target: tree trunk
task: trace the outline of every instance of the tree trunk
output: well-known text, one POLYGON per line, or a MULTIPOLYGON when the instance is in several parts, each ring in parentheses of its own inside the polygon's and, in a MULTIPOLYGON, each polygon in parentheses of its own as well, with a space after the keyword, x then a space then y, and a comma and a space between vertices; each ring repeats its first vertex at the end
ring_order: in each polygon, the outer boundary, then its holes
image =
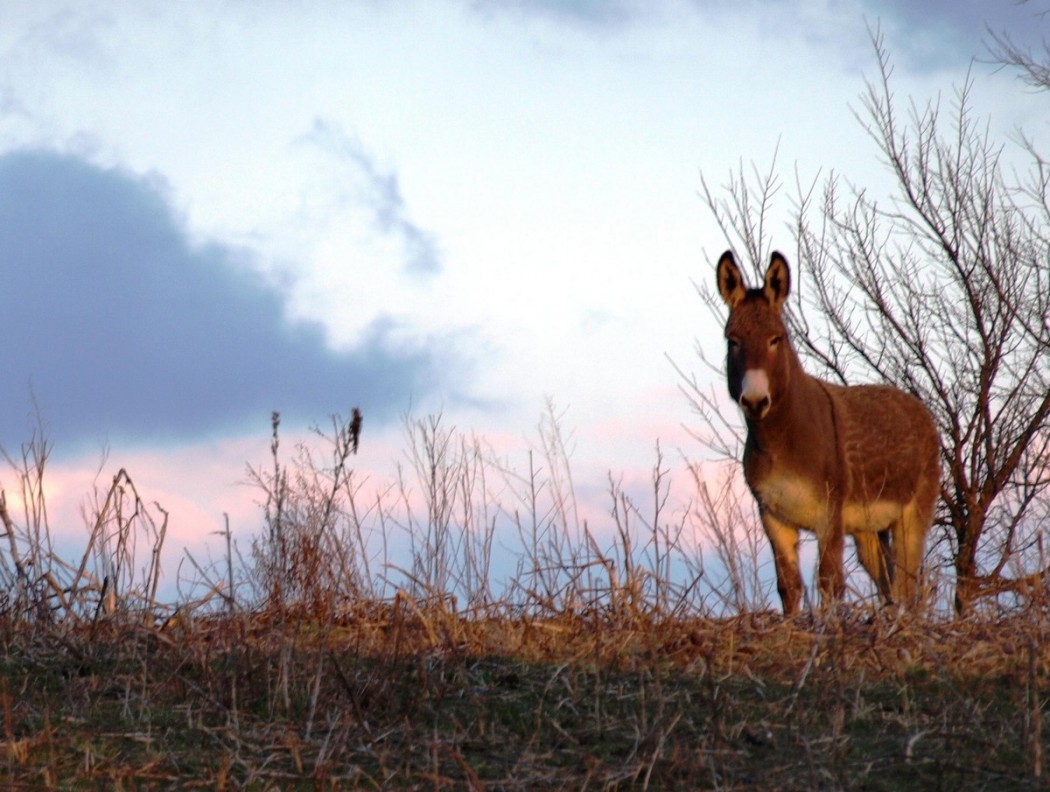
POLYGON ((984 519, 983 514, 977 514, 971 510, 962 524, 961 529, 957 532, 958 548, 955 559, 956 579, 955 610, 958 616, 966 614, 979 593, 976 557, 977 545, 982 533, 984 519))

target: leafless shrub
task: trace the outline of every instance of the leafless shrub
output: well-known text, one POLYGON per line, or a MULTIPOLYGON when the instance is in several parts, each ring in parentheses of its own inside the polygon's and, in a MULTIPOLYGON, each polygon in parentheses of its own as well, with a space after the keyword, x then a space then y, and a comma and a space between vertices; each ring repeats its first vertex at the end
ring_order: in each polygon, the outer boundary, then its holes
POLYGON ((713 480, 703 475, 701 466, 695 464, 690 467, 694 485, 693 519, 703 542, 723 572, 709 576, 713 596, 717 599, 717 611, 723 613, 739 613, 765 611, 771 608, 769 597, 772 579, 768 566, 764 569, 760 559, 768 554, 768 543, 757 519, 748 493, 743 492, 738 472, 723 465, 721 476, 713 480))
POLYGON ((422 597, 458 597, 461 605, 482 611, 495 604, 490 582, 493 543, 499 507, 492 499, 487 453, 480 438, 459 434, 453 427, 445 426, 440 414, 422 419, 405 419, 408 467, 398 466, 396 508, 387 511, 388 520, 407 536, 411 557, 411 569, 405 571, 410 593, 422 597))
POLYGON ((48 517, 44 483, 51 446, 38 429, 16 459, 4 451, 5 458, 18 483, 18 500, 22 513, 12 515, 5 490, 0 490, 0 519, 6 535, 6 554, 0 552, 0 578, 10 615, 41 627, 62 624, 68 627, 107 616, 120 614, 151 623, 164 607, 157 600, 162 571, 160 560, 166 534, 168 513, 157 503, 150 505, 142 499, 128 473, 121 468, 106 488, 96 487, 82 514, 89 533, 80 559, 70 559, 57 551, 48 517))
POLYGON ((343 603, 350 603, 373 595, 368 539, 359 518, 356 494, 359 486, 349 460, 358 447, 361 422, 360 412, 354 410, 350 419, 332 416, 330 434, 315 430, 329 456, 323 462, 306 442, 298 444, 291 463, 285 463, 280 452, 279 415, 274 413, 271 424, 271 468, 266 470, 249 467, 249 479, 265 497, 263 505, 266 533, 253 540, 252 555, 255 573, 252 577, 264 606, 279 610, 291 608, 324 620, 343 603))

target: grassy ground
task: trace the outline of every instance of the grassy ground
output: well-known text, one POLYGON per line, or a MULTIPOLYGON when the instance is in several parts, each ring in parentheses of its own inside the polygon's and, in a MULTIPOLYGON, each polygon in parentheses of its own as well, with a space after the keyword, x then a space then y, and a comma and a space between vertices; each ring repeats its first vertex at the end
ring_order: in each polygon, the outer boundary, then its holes
MULTIPOLYGON (((1050 692, 1050 604, 1044 582, 1024 590, 1007 614, 986 602, 962 620, 903 614, 866 607, 859 589, 840 612, 789 620, 767 612, 770 584, 762 579, 762 531, 728 479, 715 488, 695 470, 696 499, 685 512, 668 507, 668 471, 654 465, 650 505, 642 506, 610 480, 611 523, 595 533, 577 519, 567 455, 555 419, 543 431, 544 456, 517 473, 434 420, 412 424, 412 470, 372 500, 348 465, 356 447, 355 422, 334 423, 328 456, 303 446, 285 463, 273 416, 272 470, 251 470, 263 503, 263 529, 242 557, 227 526, 225 563, 199 565, 188 552, 193 598, 177 606, 157 604, 167 512, 141 497, 124 469, 95 494, 81 560, 58 558, 51 540, 42 484, 46 444, 31 446, 18 480, 23 515, 9 513, 0 491, 0 682, 0 788, 47 789, 710 789, 1016 790, 1046 788, 1044 711, 1050 692), (498 532, 500 549, 517 559, 517 576, 494 592, 491 561, 498 532)), ((952 589, 933 575, 929 592, 952 589)))
POLYGON ((289 613, 177 618, 145 627, 124 619, 71 628, 7 623, 0 632, 0 691, 3 719, 0 777, 9 788, 240 789, 419 788, 423 789, 676 788, 745 789, 1045 789, 1043 757, 1050 745, 1041 721, 1050 685, 1049 617, 1042 613, 941 623, 857 611, 835 619, 786 621, 769 613, 726 620, 659 621, 601 613, 540 620, 517 616, 464 617, 401 600, 331 617, 323 623, 289 613))

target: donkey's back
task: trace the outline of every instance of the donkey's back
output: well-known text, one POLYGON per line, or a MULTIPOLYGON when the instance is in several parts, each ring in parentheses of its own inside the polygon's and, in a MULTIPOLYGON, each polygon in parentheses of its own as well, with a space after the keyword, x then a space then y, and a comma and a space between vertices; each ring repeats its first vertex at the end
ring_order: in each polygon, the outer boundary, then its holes
POLYGON ((940 490, 941 448, 936 426, 921 400, 888 385, 858 385, 847 387, 827 383, 827 388, 837 416, 838 443, 842 467, 842 523, 846 534, 885 530, 912 510, 918 526, 910 530, 925 537, 940 490))
POLYGON ((827 384, 836 418, 838 441, 843 467, 843 497, 845 505, 870 506, 880 502, 907 503, 915 499, 932 509, 939 491, 939 437, 934 423, 927 409, 917 398, 894 387, 878 385, 840 386, 827 384))

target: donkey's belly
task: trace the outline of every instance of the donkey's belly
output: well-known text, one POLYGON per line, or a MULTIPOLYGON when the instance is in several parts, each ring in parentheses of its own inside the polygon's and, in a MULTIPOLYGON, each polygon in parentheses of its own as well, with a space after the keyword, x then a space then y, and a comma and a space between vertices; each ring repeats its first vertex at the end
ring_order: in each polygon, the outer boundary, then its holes
MULTIPOLYGON (((784 522, 822 534, 827 530, 830 521, 831 497, 826 489, 820 489, 807 479, 789 475, 774 475, 766 478, 753 487, 753 492, 765 509, 784 522)), ((902 510, 901 504, 883 500, 875 500, 870 502, 846 502, 842 509, 842 523, 844 532, 852 533, 884 530, 900 517, 902 510)))
POLYGON ((867 503, 845 503, 842 515, 844 530, 848 533, 853 533, 867 531, 881 531, 891 526, 902 514, 902 504, 890 501, 877 500, 867 503))
POLYGON ((754 494, 765 509, 781 520, 800 528, 805 528, 821 533, 828 522, 829 500, 827 493, 818 491, 811 482, 803 478, 787 475, 774 475, 765 478, 752 487, 754 494))

